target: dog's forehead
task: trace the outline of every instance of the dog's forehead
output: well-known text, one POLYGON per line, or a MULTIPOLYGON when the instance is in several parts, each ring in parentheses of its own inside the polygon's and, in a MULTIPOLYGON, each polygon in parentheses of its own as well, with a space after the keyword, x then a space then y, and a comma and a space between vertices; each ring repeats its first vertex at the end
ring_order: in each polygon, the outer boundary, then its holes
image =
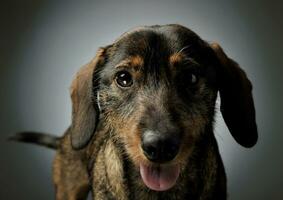
POLYGON ((120 57, 125 58, 128 56, 139 56, 144 59, 159 59, 157 60, 167 59, 171 56, 175 55, 174 57, 176 58, 176 54, 181 52, 186 49, 190 49, 190 51, 197 48, 195 47, 200 45, 199 44, 200 39, 195 33, 188 29, 179 25, 166 25, 162 26, 155 26, 141 27, 128 32, 122 35, 115 43, 117 53, 120 57))

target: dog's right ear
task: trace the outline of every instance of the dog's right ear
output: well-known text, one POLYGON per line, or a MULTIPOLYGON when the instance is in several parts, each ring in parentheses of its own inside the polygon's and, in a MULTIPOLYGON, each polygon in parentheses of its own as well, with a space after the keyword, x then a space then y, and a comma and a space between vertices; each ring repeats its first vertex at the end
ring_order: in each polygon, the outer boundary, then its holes
POLYGON ((218 43, 213 43, 210 45, 218 59, 219 66, 217 68, 218 79, 220 96, 221 100, 221 107, 220 107, 222 115, 227 126, 235 140, 240 144, 245 147, 251 147, 255 145, 257 141, 258 137, 256 121, 255 116, 255 111, 253 98, 252 93, 252 85, 246 74, 240 67, 237 63, 228 57, 218 43))
POLYGON ((99 115, 99 111, 98 106, 96 100, 96 91, 97 85, 96 81, 93 81, 94 77, 93 77, 99 69, 104 64, 105 56, 105 48, 100 48, 97 53, 94 59, 80 69, 76 75, 73 81, 70 89, 72 104, 72 114, 71 137, 71 144, 74 149, 80 149, 86 146, 95 132, 96 127, 98 123, 99 115))

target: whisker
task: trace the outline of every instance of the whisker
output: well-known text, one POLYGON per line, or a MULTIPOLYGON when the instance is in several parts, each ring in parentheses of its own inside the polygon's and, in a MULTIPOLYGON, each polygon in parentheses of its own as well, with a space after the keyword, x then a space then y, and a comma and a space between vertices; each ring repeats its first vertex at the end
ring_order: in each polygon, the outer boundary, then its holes
POLYGON ((188 45, 180 49, 177 53, 177 54, 181 53, 186 50, 193 45, 188 45))

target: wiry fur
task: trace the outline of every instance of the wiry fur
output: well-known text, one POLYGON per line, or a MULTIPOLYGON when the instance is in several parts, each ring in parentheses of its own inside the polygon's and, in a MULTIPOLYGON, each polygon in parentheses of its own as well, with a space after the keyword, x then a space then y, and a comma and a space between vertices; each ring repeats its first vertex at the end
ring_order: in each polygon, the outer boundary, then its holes
MULTIPOLYGON (((257 135, 254 106, 251 91, 251 85, 244 72, 234 61, 227 57, 219 45, 215 44, 210 45, 201 39, 194 33, 188 29, 179 25, 141 27, 124 34, 112 44, 99 50, 95 58, 80 70, 72 83, 71 92, 73 111, 73 117, 72 124, 60 140, 44 136, 40 139, 30 141, 42 144, 47 141, 46 146, 57 147, 57 152, 53 167, 53 178, 56 189, 56 199, 85 199, 90 190, 94 199, 155 199, 199 199, 203 200, 214 199, 220 200, 226 199, 226 178, 224 168, 213 132, 213 125, 216 97, 219 90, 221 99, 221 111, 230 131, 238 143, 246 147, 251 147, 256 143, 257 135), (177 156, 166 164, 175 164, 180 166, 181 172, 176 184, 171 189, 161 192, 154 191, 147 188, 140 177, 139 168, 140 163, 154 166, 158 165, 146 159, 141 148, 141 142, 144 131, 149 129, 172 134, 176 137, 180 137, 182 142, 177 156), (115 81, 115 74, 120 70, 130 71, 135 83, 129 88, 125 89, 118 86, 115 81), (192 73, 197 73, 198 81, 196 85, 192 85, 188 80, 192 73)), ((15 138, 25 142, 29 141, 30 134, 15 138)))

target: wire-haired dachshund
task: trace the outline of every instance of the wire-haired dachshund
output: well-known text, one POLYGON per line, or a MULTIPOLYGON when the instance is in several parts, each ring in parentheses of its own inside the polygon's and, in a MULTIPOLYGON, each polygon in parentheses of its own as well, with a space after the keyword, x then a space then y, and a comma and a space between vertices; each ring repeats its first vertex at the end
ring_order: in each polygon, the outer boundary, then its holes
POLYGON ((57 200, 66 200, 85 199, 91 190, 93 199, 117 199, 122 200, 131 199, 158 199, 223 200, 227 198, 226 189, 226 176, 213 131, 216 99, 218 91, 221 99, 221 112, 225 122, 235 140, 244 147, 252 147, 257 141, 257 129, 255 119, 255 112, 252 94, 252 86, 245 73, 236 62, 229 58, 218 44, 214 43, 210 44, 202 39, 195 33, 183 26, 172 24, 168 25, 143 26, 125 33, 112 44, 99 49, 94 59, 80 69, 71 85, 72 113, 72 123, 63 136, 59 138, 48 135, 31 132, 24 132, 16 135, 11 139, 27 142, 35 143, 57 149, 57 153, 53 165, 53 179, 55 184, 57 200))

